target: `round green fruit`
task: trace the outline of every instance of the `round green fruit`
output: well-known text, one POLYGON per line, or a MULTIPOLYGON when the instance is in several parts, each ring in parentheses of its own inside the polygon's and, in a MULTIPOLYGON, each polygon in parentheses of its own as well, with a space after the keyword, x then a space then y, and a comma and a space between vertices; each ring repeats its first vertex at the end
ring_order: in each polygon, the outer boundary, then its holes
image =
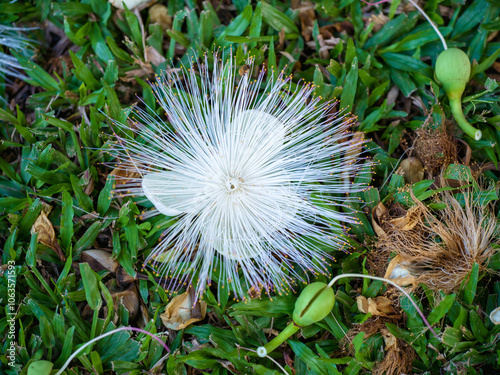
POLYGON ((302 292, 296 302, 293 314, 293 320, 295 324, 302 327, 307 326, 322 320, 331 312, 335 302, 335 295, 332 288, 327 286, 327 284, 320 282, 316 282, 307 286, 302 292))

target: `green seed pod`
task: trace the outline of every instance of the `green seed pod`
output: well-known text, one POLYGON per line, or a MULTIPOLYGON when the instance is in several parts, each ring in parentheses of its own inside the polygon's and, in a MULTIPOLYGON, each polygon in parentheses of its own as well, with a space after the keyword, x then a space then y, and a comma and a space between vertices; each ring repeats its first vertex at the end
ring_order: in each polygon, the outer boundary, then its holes
POLYGON ((455 48, 449 48, 441 53, 438 57, 435 68, 435 77, 443 87, 450 101, 450 107, 453 115, 458 124, 467 135, 476 140, 480 140, 482 136, 481 131, 473 127, 465 118, 462 111, 461 102, 461 98, 470 77, 471 69, 470 61, 467 55, 459 49, 455 48))
POLYGON ((466 53, 459 49, 455 48, 449 48, 441 53, 436 61, 435 72, 436 77, 441 83, 446 93, 450 98, 454 97, 461 98, 462 95, 469 80, 471 69, 470 61, 466 53))
POLYGON ((307 286, 302 292, 296 302, 293 314, 293 320, 296 325, 301 326, 307 326, 320 321, 326 317, 331 311, 335 302, 335 295, 332 288, 321 282, 316 282, 307 286))

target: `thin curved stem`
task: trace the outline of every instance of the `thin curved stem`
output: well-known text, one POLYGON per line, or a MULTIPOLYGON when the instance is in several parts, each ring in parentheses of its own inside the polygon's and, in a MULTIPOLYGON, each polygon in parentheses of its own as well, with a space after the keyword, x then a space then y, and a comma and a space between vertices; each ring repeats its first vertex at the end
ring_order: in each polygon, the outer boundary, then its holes
MULTIPOLYGON (((269 359, 280 368, 281 371, 286 375, 288 375, 288 373, 278 362, 268 355, 263 356, 269 359)), ((240 346, 241 345, 236 344, 237 348, 245 350, 258 354, 259 353, 255 350, 248 348, 240 346)))
MULTIPOLYGON (((448 50, 447 44, 444 38, 444 37, 438 29, 437 25, 431 20, 429 16, 425 13, 423 9, 416 4, 413 0, 406 0, 409 2, 423 15, 430 24, 431 26, 435 31, 443 44, 444 50, 448 50)), ((393 1, 391 0, 384 0, 373 3, 367 2, 369 1, 361 0, 365 3, 369 5, 377 5, 383 3, 393 1)))
POLYGON ((97 341, 120 331, 128 330, 142 333, 146 334, 150 336, 157 341, 164 347, 166 351, 170 353, 170 349, 168 347, 160 338, 149 332, 145 330, 139 328, 133 327, 121 327, 103 334, 87 342, 83 345, 71 355, 61 368, 55 375, 60 375, 69 365, 74 358, 87 347, 97 341))
POLYGON ((444 50, 448 50, 447 44, 444 38, 444 37, 439 30, 437 26, 423 10, 423 9, 418 6, 413 0, 406 0, 416 7, 419 12, 423 15, 437 34, 441 41, 443 45, 444 50))
POLYGON ((352 277, 361 278, 366 278, 374 280, 382 281, 392 285, 402 292, 410 301, 417 310, 424 323, 429 329, 435 337, 439 339, 439 337, 433 329, 416 303, 409 294, 402 287, 391 281, 387 279, 379 277, 368 275, 356 274, 350 273, 342 274, 335 277, 329 282, 328 287, 332 287, 335 282, 342 278, 348 278, 352 277))

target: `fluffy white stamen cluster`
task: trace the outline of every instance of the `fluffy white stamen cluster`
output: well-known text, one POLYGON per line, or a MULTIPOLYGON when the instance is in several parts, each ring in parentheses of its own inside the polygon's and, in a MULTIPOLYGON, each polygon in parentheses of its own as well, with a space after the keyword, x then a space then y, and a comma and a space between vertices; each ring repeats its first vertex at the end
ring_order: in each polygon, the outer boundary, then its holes
MULTIPOLYGON (((163 278, 164 286, 169 292, 195 280, 197 296, 201 295, 217 269, 218 286, 244 299, 248 289, 282 292, 289 291, 292 280, 303 279, 305 271, 327 275, 328 262, 333 258, 331 253, 345 245, 338 237, 342 222, 355 222, 354 218, 339 209, 349 197, 345 194, 363 190, 364 184, 346 185, 343 179, 346 175, 354 177, 363 161, 353 149, 361 147, 364 143, 348 134, 349 121, 333 112, 334 102, 320 103, 320 98, 314 96, 314 85, 295 85, 282 74, 265 82, 266 70, 261 70, 257 78, 239 74, 232 57, 224 63, 215 56, 213 68, 209 70, 207 57, 204 63, 192 63, 190 67, 169 71, 152 85, 156 98, 168 118, 167 122, 142 110, 138 111, 133 136, 118 136, 111 153, 121 160, 120 167, 129 172, 115 187, 119 195, 145 196, 155 207, 146 217, 160 214, 177 217, 175 224, 166 230, 162 239, 146 260, 163 278)), ((117 124, 124 130, 131 131, 128 126, 117 124)), ((248 61, 252 73, 252 61, 248 61)))

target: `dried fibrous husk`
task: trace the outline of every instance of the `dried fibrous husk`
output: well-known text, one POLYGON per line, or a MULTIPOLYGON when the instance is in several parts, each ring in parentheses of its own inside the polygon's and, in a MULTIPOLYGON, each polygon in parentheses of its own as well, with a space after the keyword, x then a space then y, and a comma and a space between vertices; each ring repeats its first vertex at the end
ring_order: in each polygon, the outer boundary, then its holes
POLYGON ((397 314, 392 305, 392 301, 388 298, 384 296, 379 296, 375 298, 367 298, 363 296, 358 296, 356 299, 358 310, 364 313, 370 313, 374 316, 380 316, 393 318, 397 319, 401 318, 401 315, 397 314))
POLYGON ((417 158, 422 162, 426 174, 429 179, 432 179, 438 175, 443 168, 457 160, 457 147, 455 139, 450 133, 446 121, 441 126, 434 128, 432 113, 422 127, 416 131, 417 136, 414 144, 414 148, 417 158))
POLYGON ((377 334, 381 334, 384 340, 386 354, 383 360, 372 369, 372 374, 383 375, 392 375, 409 374, 413 366, 413 361, 416 356, 415 350, 409 344, 402 340, 397 338, 390 333, 386 327, 386 323, 390 323, 398 325, 402 323, 398 320, 385 317, 378 316, 359 325, 355 325, 352 329, 348 331, 345 338, 340 342, 346 352, 353 355, 355 351, 352 342, 353 338, 360 332, 365 332, 365 339, 377 334))
POLYGON ((384 358, 379 365, 374 368, 372 374, 379 375, 385 374, 386 375, 397 375, 410 373, 412 369, 412 363, 416 355, 414 349, 402 340, 397 338, 389 332, 387 328, 384 328, 380 331, 384 340, 386 353, 384 358))
POLYGON ((445 193, 440 201, 447 206, 437 212, 435 217, 423 203, 412 197, 416 203, 400 221, 388 220, 381 227, 386 235, 380 236, 376 245, 377 249, 388 254, 396 253, 397 257, 390 264, 391 269, 387 270, 386 277, 393 278, 396 283, 403 285, 408 281, 408 285, 416 285, 423 283, 433 290, 449 293, 457 291, 462 283, 469 275, 474 263, 478 264, 481 272, 487 270, 486 266, 490 258, 495 252, 495 244, 499 243, 496 218, 481 204, 474 202, 470 193, 463 193, 465 203, 463 208, 457 199, 449 193, 445 193))
POLYGON ((180 330, 185 328, 191 324, 204 319, 206 314, 207 306, 206 302, 202 301, 198 301, 194 304, 194 294, 190 289, 188 291, 175 297, 169 302, 164 313, 160 315, 163 323, 167 328, 175 330, 180 330))

